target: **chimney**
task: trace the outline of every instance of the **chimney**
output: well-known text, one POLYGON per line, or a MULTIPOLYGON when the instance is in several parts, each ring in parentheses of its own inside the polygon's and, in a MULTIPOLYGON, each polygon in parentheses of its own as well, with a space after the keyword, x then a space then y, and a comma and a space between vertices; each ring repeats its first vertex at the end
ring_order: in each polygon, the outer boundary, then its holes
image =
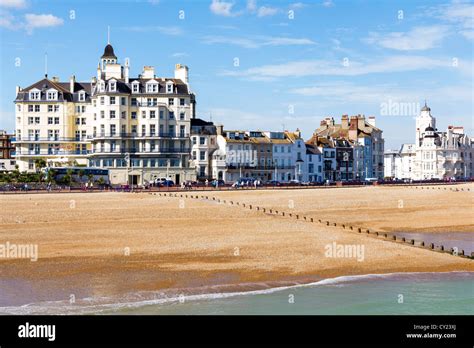
POLYGON ((368 123, 374 127, 376 127, 376 123, 375 116, 369 116, 368 119, 368 123))
POLYGON ((91 83, 94 84, 97 82, 97 78, 96 77, 92 77, 91 79, 91 83))
POLYGON ((301 131, 299 129, 298 127, 294 133, 297 137, 297 138, 301 138, 301 131))
POLYGON ((101 78, 101 74, 100 63, 98 63, 97 70, 97 79, 100 79, 101 78))
POLYGON ((348 129, 349 127, 349 119, 348 115, 342 115, 341 121, 341 125, 342 129, 348 129))
POLYGON ((189 70, 187 66, 186 65, 176 64, 175 69, 175 79, 179 79, 188 85, 189 83, 188 76, 188 72, 189 70))
POLYGON ((75 77, 73 74, 70 78, 70 93, 74 93, 75 77))
POLYGON ((363 129, 365 126, 365 116, 363 115, 358 115, 357 120, 357 128, 359 129, 363 129))
POLYGON ((147 79, 151 79, 155 77, 155 73, 154 68, 153 66, 144 66, 142 76, 142 78, 147 79))
POLYGON ((216 125, 216 131, 217 135, 223 135, 224 131, 223 133, 223 125, 219 124, 221 125, 216 125))
POLYGON ((129 84, 129 61, 127 58, 125 61, 125 68, 124 75, 125 83, 129 84))
POLYGON ((59 78, 57 76, 53 76, 52 78, 52 82, 58 83, 59 82, 59 78))
POLYGON ((16 86, 16 95, 18 95, 18 94, 21 90, 20 86, 16 86))

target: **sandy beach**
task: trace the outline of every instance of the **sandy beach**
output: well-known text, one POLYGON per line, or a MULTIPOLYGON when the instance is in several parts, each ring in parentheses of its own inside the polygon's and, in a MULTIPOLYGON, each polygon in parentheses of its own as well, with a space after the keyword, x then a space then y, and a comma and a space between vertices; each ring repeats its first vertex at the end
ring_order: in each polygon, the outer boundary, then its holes
MULTIPOLYGON (((471 260, 366 236, 341 229, 269 214, 205 200, 177 198, 146 194, 117 193, 54 194, 0 195, 0 243, 37 244, 39 254, 36 262, 24 259, 0 259, 1 288, 0 306, 13 305, 50 300, 67 300, 72 293, 77 299, 92 296, 118 296, 139 291, 203 292, 243 290, 316 281, 323 278, 374 273, 413 272, 474 271, 474 264, 471 260), (325 248, 333 243, 364 246, 363 260, 352 257, 327 257, 325 248)), ((223 197, 237 201, 302 213, 306 215, 388 231, 414 231, 429 233, 456 231, 474 232, 471 184, 471 192, 456 192, 441 190, 416 190, 412 188, 384 187, 275 191, 264 190, 243 192, 207 192, 209 196, 223 197)))

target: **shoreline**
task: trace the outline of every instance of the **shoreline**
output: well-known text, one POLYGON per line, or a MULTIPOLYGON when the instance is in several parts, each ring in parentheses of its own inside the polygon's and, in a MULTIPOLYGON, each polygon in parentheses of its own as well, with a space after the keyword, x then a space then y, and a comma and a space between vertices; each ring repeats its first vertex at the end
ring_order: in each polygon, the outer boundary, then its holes
POLYGON ((229 298, 271 294, 294 289, 357 283, 386 280, 393 281, 408 280, 412 279, 417 281, 424 280, 435 280, 446 277, 462 278, 467 277, 474 279, 474 271, 448 271, 446 272, 408 272, 374 273, 355 275, 344 275, 331 278, 324 278, 314 282, 283 285, 271 287, 268 283, 261 284, 255 283, 254 284, 224 285, 219 287, 228 287, 228 291, 216 292, 192 292, 186 295, 178 289, 168 289, 171 296, 166 297, 158 290, 154 291, 129 293, 119 297, 88 297, 76 300, 81 305, 67 305, 68 301, 47 301, 36 303, 30 303, 19 306, 0 306, 0 315, 55 315, 114 315, 118 311, 129 309, 138 309, 149 306, 164 306, 174 304, 204 300, 219 300, 229 298), (130 295, 137 297, 135 301, 130 301, 130 295), (140 298, 148 296, 153 298, 146 299, 140 298), (157 292, 162 296, 157 299, 157 292), (243 291, 242 287, 250 287, 243 291))

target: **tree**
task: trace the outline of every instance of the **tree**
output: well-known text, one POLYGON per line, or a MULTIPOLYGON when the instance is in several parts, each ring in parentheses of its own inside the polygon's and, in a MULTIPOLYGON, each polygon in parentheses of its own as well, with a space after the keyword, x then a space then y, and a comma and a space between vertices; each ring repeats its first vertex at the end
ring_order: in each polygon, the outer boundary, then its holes
POLYGON ((47 164, 44 158, 36 158, 34 162, 36 170, 36 172, 39 172, 42 168, 46 167, 47 164))
POLYGON ((81 183, 83 181, 82 179, 85 174, 85 170, 84 169, 80 169, 78 173, 78 175, 80 179, 81 183))

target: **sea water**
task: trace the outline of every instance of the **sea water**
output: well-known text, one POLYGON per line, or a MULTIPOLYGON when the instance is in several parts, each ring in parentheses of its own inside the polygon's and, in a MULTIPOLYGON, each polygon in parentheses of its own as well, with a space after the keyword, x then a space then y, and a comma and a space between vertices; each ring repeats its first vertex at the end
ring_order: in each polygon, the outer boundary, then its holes
POLYGON ((130 295, 119 298, 89 298, 80 300, 73 304, 57 301, 29 304, 20 306, 0 307, 0 314, 69 314, 176 315, 396 315, 400 314, 437 315, 474 314, 474 272, 448 272, 444 273, 397 273, 377 275, 346 276, 323 280, 316 283, 248 291, 225 293, 208 293, 184 296, 179 294, 164 297, 150 292, 130 295))

